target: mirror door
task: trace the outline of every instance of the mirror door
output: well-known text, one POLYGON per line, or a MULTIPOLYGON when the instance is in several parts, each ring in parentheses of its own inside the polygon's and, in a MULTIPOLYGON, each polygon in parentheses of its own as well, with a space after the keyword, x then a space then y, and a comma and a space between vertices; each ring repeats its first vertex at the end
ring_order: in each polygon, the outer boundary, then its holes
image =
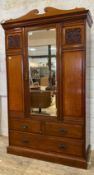
POLYGON ((56 66, 57 68, 56 61, 56 29, 54 28, 46 28, 48 29, 36 30, 28 31, 28 55, 29 83, 29 88, 30 114, 33 115, 37 115, 50 116, 57 117, 57 73, 56 66))

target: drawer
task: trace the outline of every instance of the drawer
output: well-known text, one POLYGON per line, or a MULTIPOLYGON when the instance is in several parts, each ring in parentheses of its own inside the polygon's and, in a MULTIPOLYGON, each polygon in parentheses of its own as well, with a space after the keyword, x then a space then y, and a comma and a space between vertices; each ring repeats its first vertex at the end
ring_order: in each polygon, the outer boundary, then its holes
POLYGON ((22 120, 17 120, 15 119, 14 121, 14 119, 10 121, 10 129, 15 130, 27 132, 37 133, 41 133, 42 131, 41 122, 36 120, 31 120, 27 119, 26 121, 26 119, 22 120))
POLYGON ((42 135, 34 134, 29 134, 31 133, 27 134, 25 133, 12 131, 11 133, 10 131, 10 145, 25 147, 30 149, 30 148, 34 149, 48 152, 52 152, 62 154, 66 154, 81 157, 83 155, 82 150, 83 146, 83 142, 75 139, 65 139, 57 138, 57 139, 54 137, 47 137, 42 135))
POLYGON ((63 137, 61 136, 66 137, 79 139, 82 139, 83 135, 83 129, 81 128, 84 128, 80 125, 72 124, 66 124, 56 123, 46 122, 45 127, 45 134, 48 135, 59 136, 63 137))

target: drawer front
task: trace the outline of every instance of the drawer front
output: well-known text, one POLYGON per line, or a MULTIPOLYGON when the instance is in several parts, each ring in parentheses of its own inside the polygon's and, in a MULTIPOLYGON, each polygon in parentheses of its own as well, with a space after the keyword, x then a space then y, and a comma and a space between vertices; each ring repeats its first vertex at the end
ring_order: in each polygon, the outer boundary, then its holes
POLYGON ((58 136, 65 137, 74 138, 78 139, 82 139, 83 137, 83 130, 81 125, 70 124, 66 124, 54 123, 46 122, 45 127, 45 134, 48 135, 58 136))
POLYGON ((48 152, 53 152, 61 154, 65 154, 77 156, 79 157, 80 155, 80 158, 83 154, 82 152, 83 142, 79 141, 75 139, 57 139, 54 137, 46 137, 42 135, 33 134, 29 134, 18 132, 12 132, 14 131, 10 132, 10 145, 20 146, 23 147, 30 148, 38 150, 40 150, 48 152))
POLYGON ((30 119, 26 120, 25 119, 23 120, 17 120, 15 119, 14 121, 14 119, 10 121, 10 129, 20 131, 28 132, 37 133, 41 133, 42 131, 41 122, 36 120, 28 120, 30 119))

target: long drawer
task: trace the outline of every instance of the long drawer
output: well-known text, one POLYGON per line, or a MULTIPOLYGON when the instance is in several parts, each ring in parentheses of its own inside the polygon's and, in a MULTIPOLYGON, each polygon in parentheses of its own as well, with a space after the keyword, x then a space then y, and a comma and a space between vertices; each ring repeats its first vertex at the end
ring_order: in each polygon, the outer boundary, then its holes
POLYGON ((37 133, 41 133, 42 131, 41 122, 40 121, 27 119, 21 120, 14 119, 12 120, 11 118, 10 123, 10 127, 9 125, 10 129, 18 131, 29 132, 37 133))
POLYGON ((47 122, 45 124, 45 133, 46 135, 50 135, 64 137, 74 138, 78 139, 82 139, 83 137, 83 127, 81 125, 73 124, 65 124, 57 123, 53 122, 55 123, 47 122))
POLYGON ((29 134, 22 132, 20 132, 10 131, 10 145, 18 146, 23 147, 29 148, 30 150, 30 148, 38 150, 40 150, 48 152, 52 152, 65 154, 77 156, 82 156, 83 152, 82 153, 83 142, 75 139, 64 139, 52 137, 49 137, 37 134, 30 134, 29 132, 29 134))

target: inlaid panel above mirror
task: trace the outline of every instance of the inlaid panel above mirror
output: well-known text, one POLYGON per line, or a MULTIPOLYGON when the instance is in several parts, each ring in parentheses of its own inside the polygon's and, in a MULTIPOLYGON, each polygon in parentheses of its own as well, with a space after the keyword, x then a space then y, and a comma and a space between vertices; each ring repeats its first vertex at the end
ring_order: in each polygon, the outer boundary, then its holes
POLYGON ((57 116, 56 100, 57 98, 57 91, 56 68, 56 29, 54 28, 48 28, 46 29, 31 31, 28 32, 28 54, 29 74, 29 79, 30 107, 30 113, 33 115, 57 116))

